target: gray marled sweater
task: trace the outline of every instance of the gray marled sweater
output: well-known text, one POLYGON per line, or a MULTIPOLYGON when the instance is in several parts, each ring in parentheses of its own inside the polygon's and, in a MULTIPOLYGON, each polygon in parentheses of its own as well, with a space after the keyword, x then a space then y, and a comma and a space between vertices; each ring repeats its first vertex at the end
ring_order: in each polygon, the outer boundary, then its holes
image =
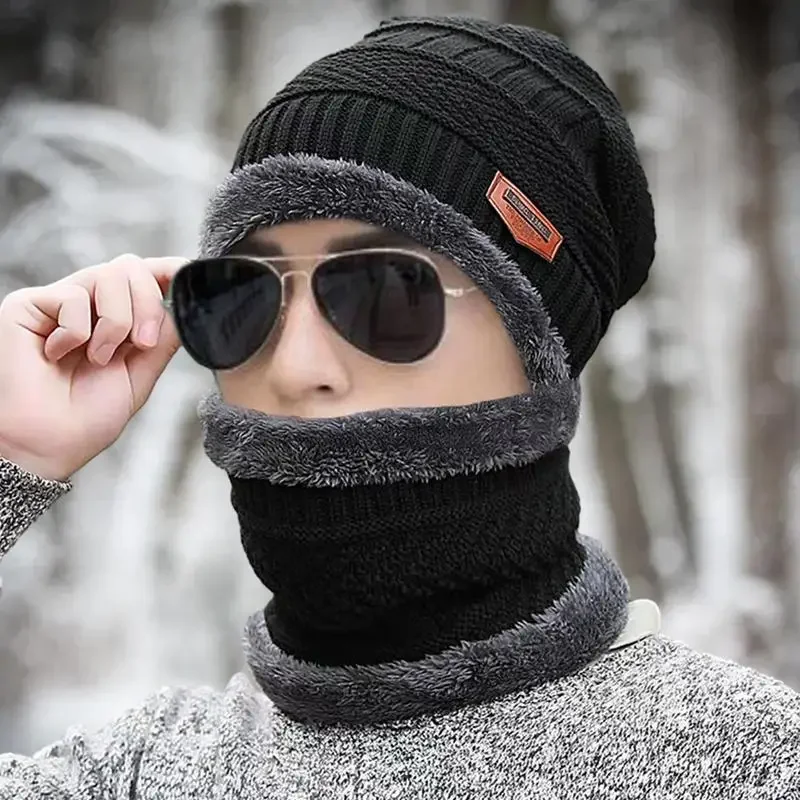
MULTIPOLYGON (((697 653, 660 635, 645 636, 624 647, 605 646, 576 671, 559 670, 559 653, 589 633, 579 627, 565 631, 569 605, 591 589, 600 604, 618 588, 612 569, 602 584, 588 579, 556 612, 498 637, 419 664, 396 664, 365 668, 320 668, 295 662, 275 650, 259 614, 247 626, 249 673, 235 676, 224 691, 165 689, 98 732, 70 731, 63 739, 31 757, 0 755, 0 800, 171 800, 182 798, 262 800, 326 798, 556 799, 585 800, 800 800, 800 696, 781 683, 731 663, 697 653), (445 695, 470 701, 432 713, 445 695), (513 682, 528 669, 528 686, 513 682)), ((0 555, 68 487, 42 481, 0 460, 0 555)), ((587 542, 588 564, 600 574, 610 564, 598 546, 587 542)))

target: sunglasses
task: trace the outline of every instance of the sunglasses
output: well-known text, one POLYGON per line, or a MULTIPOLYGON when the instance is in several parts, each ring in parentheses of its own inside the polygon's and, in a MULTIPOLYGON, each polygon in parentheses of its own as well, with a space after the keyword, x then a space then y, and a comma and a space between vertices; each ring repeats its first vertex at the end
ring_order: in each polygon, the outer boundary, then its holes
POLYGON ((376 248, 297 258, 284 256, 276 257, 226 256, 194 260, 181 267, 172 280, 165 304, 172 314, 181 343, 193 359, 202 366, 215 371, 232 369, 247 362, 268 342, 279 321, 286 303, 285 280, 291 276, 307 277, 318 311, 336 332, 352 346, 378 360, 394 364, 409 364, 422 360, 440 344, 445 330, 445 298, 461 298, 478 287, 448 288, 443 285, 436 264, 423 254, 395 248, 376 248), (281 270, 281 265, 307 259, 317 262, 311 271, 281 270))

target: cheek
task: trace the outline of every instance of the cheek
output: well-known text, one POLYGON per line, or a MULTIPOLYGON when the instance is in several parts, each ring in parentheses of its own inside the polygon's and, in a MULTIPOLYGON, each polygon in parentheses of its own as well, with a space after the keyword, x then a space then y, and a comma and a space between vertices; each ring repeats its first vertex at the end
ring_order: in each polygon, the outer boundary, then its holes
POLYGON ((262 380, 264 371, 246 367, 240 368, 216 374, 216 380, 219 391, 225 402, 251 408, 261 409, 265 388, 262 380))
POLYGON ((216 373, 215 378, 220 393, 223 399, 228 403, 239 405, 243 405, 246 398, 246 383, 239 380, 230 373, 216 373))
POLYGON ((495 309, 487 299, 481 297, 464 304, 459 308, 449 308, 447 328, 443 341, 432 357, 418 366, 419 374, 434 385, 441 404, 466 404, 516 395, 529 391, 530 387, 520 358, 513 343, 495 309))

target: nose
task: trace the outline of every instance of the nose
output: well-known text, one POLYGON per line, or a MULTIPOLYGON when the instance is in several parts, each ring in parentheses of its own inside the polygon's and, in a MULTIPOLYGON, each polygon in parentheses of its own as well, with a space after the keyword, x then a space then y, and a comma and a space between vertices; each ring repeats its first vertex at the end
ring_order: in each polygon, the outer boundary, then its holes
POLYGON ((318 310, 308 280, 293 280, 288 276, 284 279, 293 283, 289 289, 281 327, 267 366, 267 380, 276 397, 289 409, 289 413, 299 413, 297 409, 307 408, 321 400, 342 398, 349 391, 351 384, 350 375, 338 352, 332 337, 333 333, 318 310))

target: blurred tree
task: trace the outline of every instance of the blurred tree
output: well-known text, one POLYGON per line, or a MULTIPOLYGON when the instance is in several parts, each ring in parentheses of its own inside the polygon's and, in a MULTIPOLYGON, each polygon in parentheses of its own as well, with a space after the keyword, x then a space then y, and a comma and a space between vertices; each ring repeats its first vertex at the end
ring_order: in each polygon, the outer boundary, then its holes
POLYGON ((505 0, 505 8, 502 19, 514 24, 525 25, 545 30, 560 36, 564 34, 560 19, 555 12, 554 3, 550 0, 505 0))
POLYGON ((601 348, 593 358, 585 379, 594 420, 593 431, 599 481, 602 485, 614 525, 613 536, 616 557, 630 585, 632 597, 646 597, 660 603, 664 595, 661 577, 654 562, 653 538, 642 500, 640 484, 632 455, 630 427, 626 425, 625 415, 639 415, 646 398, 640 395, 635 401, 623 401, 616 390, 616 367, 608 357, 605 348, 601 348))
POLYGON ((720 0, 716 5, 717 23, 730 32, 734 57, 740 162, 745 172, 741 204, 741 222, 743 237, 752 252, 755 282, 746 341, 746 420, 747 496, 750 528, 748 543, 748 566, 751 574, 769 585, 777 595, 778 619, 770 626, 747 619, 745 631, 749 655, 761 662, 777 658, 779 672, 786 677, 788 668, 784 643, 797 641, 800 633, 797 555, 790 527, 790 472, 797 459, 800 402, 787 370, 793 344, 790 314, 791 292, 783 266, 779 232, 780 210, 779 153, 775 141, 776 114, 772 86, 777 63, 776 44, 778 12, 783 3, 766 0, 720 0))
POLYGON ((56 3, 45 0, 17 0, 17 2, 0 4, 0 101, 12 91, 22 88, 33 88, 53 98, 85 100, 94 98, 97 94, 96 79, 97 33, 108 16, 110 0, 62 0, 56 3))

